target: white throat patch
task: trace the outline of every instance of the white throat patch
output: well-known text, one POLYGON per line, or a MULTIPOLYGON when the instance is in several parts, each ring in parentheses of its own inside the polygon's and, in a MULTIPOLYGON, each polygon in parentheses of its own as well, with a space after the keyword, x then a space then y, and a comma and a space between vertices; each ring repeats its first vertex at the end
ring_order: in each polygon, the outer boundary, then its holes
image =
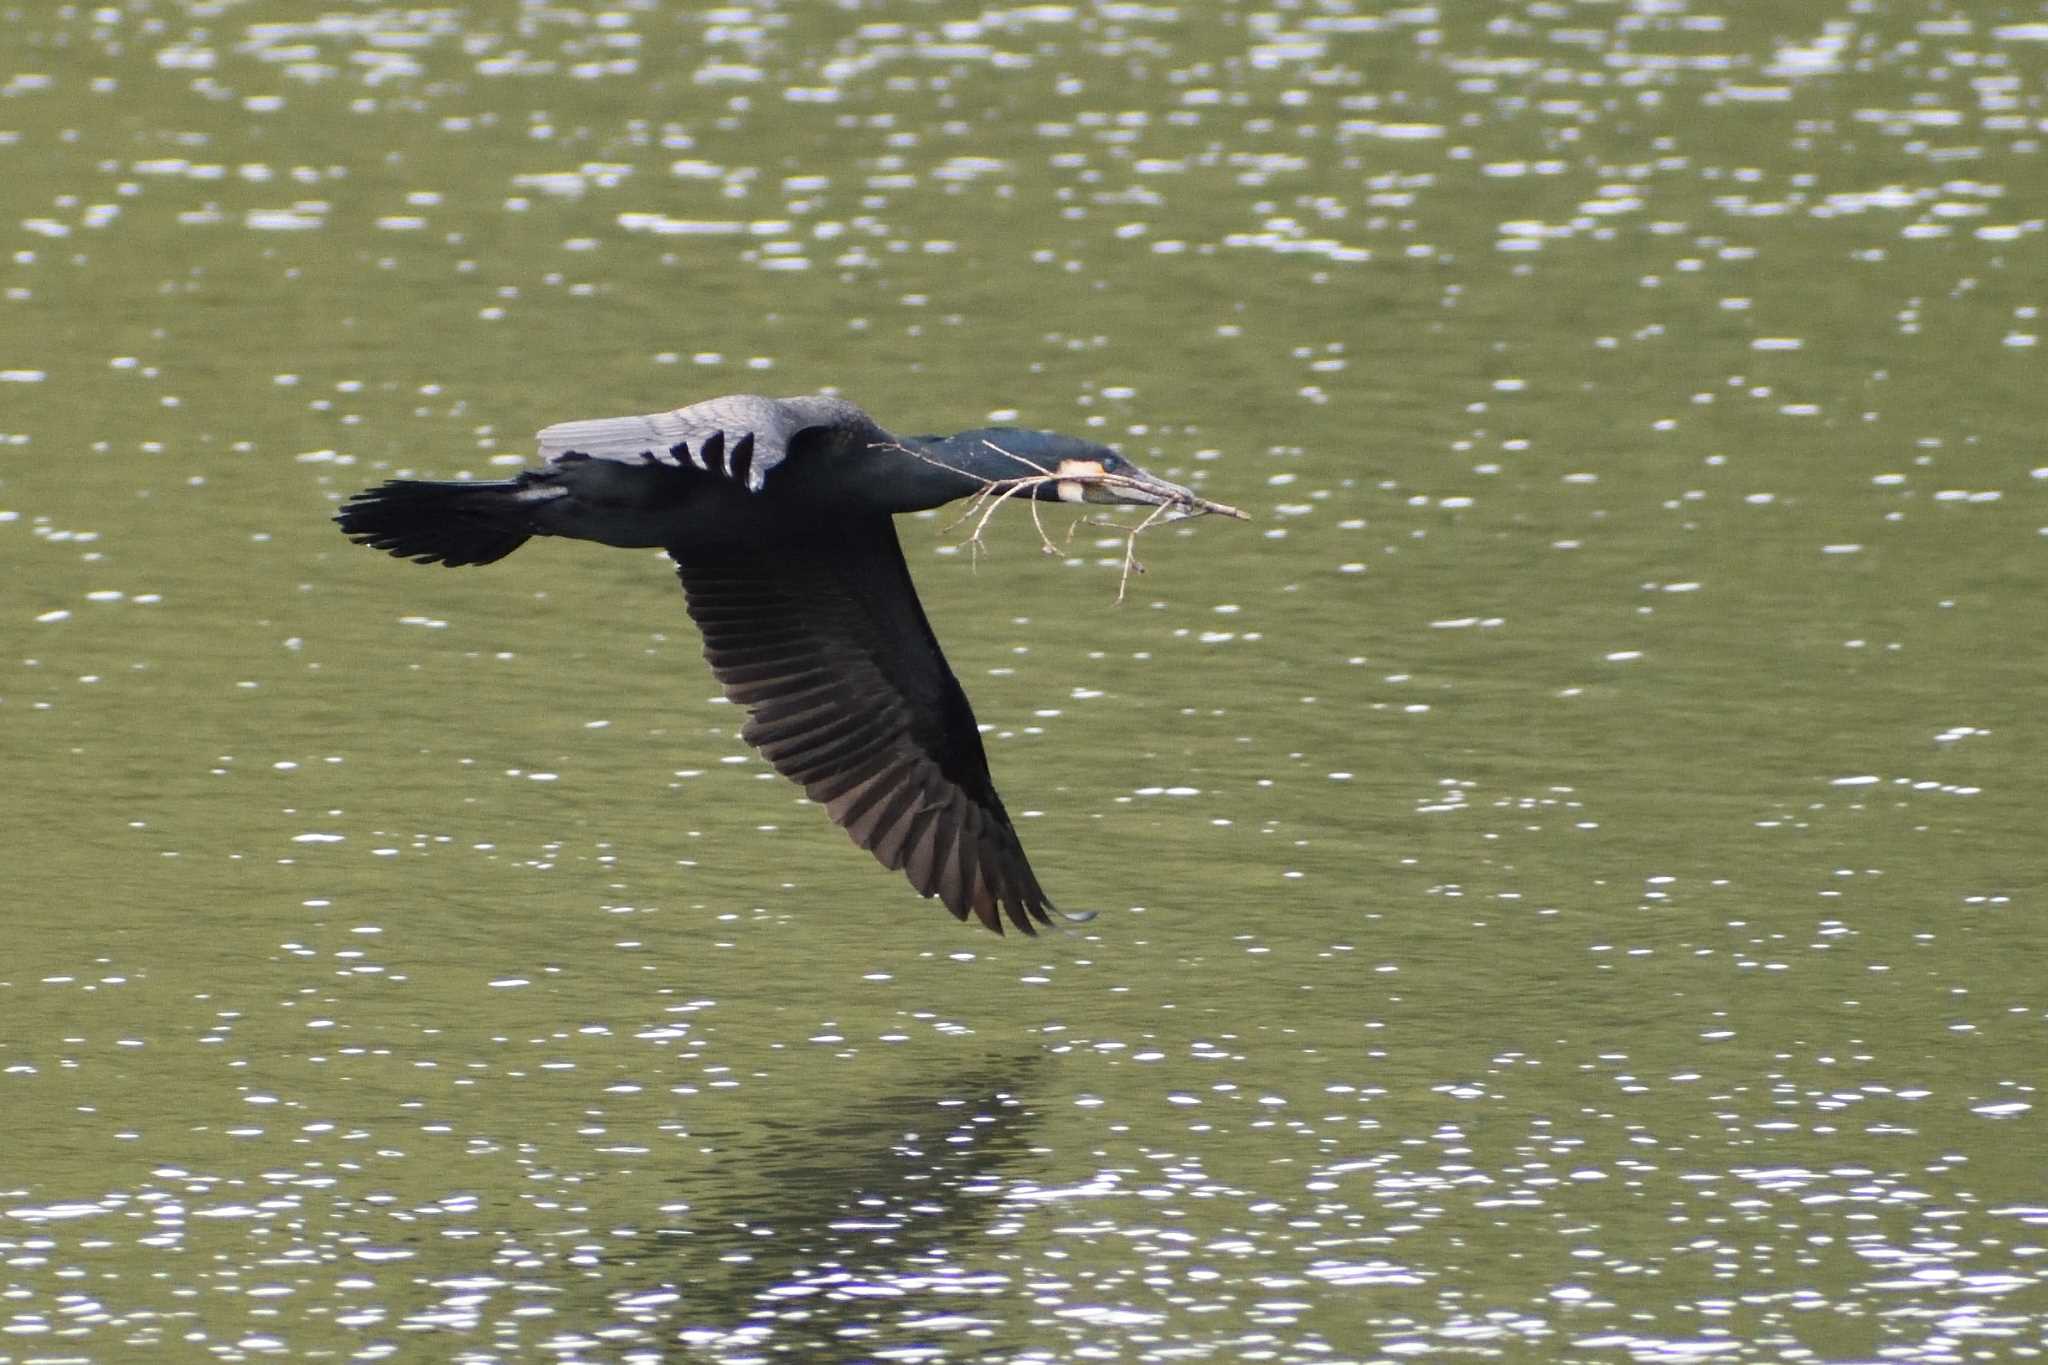
POLYGON ((1100 477, 1105 471, 1099 461, 1069 459, 1060 461, 1056 473, 1062 477, 1055 487, 1060 501, 1072 503, 1081 503, 1086 501, 1084 484, 1066 476, 1100 477))

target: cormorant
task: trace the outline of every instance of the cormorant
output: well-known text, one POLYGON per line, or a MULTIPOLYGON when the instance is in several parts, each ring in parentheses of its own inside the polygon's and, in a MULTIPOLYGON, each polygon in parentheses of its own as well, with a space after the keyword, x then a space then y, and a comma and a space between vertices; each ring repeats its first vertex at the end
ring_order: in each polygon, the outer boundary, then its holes
POLYGON ((737 394, 651 415, 562 422, 538 433, 542 464, 505 481, 390 481, 352 495, 334 517, 351 540, 418 562, 457 566, 496 562, 534 536, 559 536, 626 548, 664 548, 674 561, 711 668, 729 698, 749 712, 740 734, 886 867, 903 870, 916 891, 1001 934, 1003 918, 1030 935, 1056 913, 1034 875, 993 783, 975 718, 918 602, 892 518, 975 495, 1154 507, 1155 514, 1238 513, 1146 472, 1098 443, 1053 433, 996 426, 947 436, 894 437, 851 402, 825 395, 776 399, 737 394))

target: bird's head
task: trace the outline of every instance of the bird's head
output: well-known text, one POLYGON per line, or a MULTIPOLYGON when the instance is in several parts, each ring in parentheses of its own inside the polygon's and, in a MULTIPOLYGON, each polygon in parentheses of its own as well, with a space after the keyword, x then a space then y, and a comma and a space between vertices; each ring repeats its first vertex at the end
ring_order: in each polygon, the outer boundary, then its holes
POLYGON ((1017 495, 1047 501, 1111 505, 1176 506, 1194 510, 1203 504, 1192 490, 1151 473, 1105 446, 1080 438, 1048 432, 1013 428, 986 428, 952 437, 949 445, 968 461, 964 469, 1002 490, 1014 489, 1017 495))

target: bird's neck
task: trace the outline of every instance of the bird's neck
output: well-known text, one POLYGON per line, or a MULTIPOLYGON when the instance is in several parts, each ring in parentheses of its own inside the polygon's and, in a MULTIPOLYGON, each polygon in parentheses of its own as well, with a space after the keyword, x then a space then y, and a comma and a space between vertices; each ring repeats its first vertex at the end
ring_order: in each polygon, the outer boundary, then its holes
POLYGON ((902 439, 904 456, 898 460, 890 491, 904 501, 897 510, 910 511, 934 508, 981 491, 993 483, 1033 473, 1035 468, 1007 453, 1005 438, 1015 434, 1005 429, 991 428, 968 431, 945 437, 912 437, 902 439))

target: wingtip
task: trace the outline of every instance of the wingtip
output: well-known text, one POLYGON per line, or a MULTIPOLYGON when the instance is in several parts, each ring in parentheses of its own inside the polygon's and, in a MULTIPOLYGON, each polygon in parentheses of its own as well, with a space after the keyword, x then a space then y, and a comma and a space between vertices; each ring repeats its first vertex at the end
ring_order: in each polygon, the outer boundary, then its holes
MULTIPOLYGON (((1041 901, 1030 906, 1026 917, 1010 914, 1009 923, 1027 936, 1037 937, 1043 928, 1065 933, 1073 933, 1073 926, 1088 924, 1097 917, 1097 911, 1068 912, 1053 906, 1048 902, 1041 901)), ((983 920, 984 925, 1002 936, 1006 931, 1002 923, 983 920)))

